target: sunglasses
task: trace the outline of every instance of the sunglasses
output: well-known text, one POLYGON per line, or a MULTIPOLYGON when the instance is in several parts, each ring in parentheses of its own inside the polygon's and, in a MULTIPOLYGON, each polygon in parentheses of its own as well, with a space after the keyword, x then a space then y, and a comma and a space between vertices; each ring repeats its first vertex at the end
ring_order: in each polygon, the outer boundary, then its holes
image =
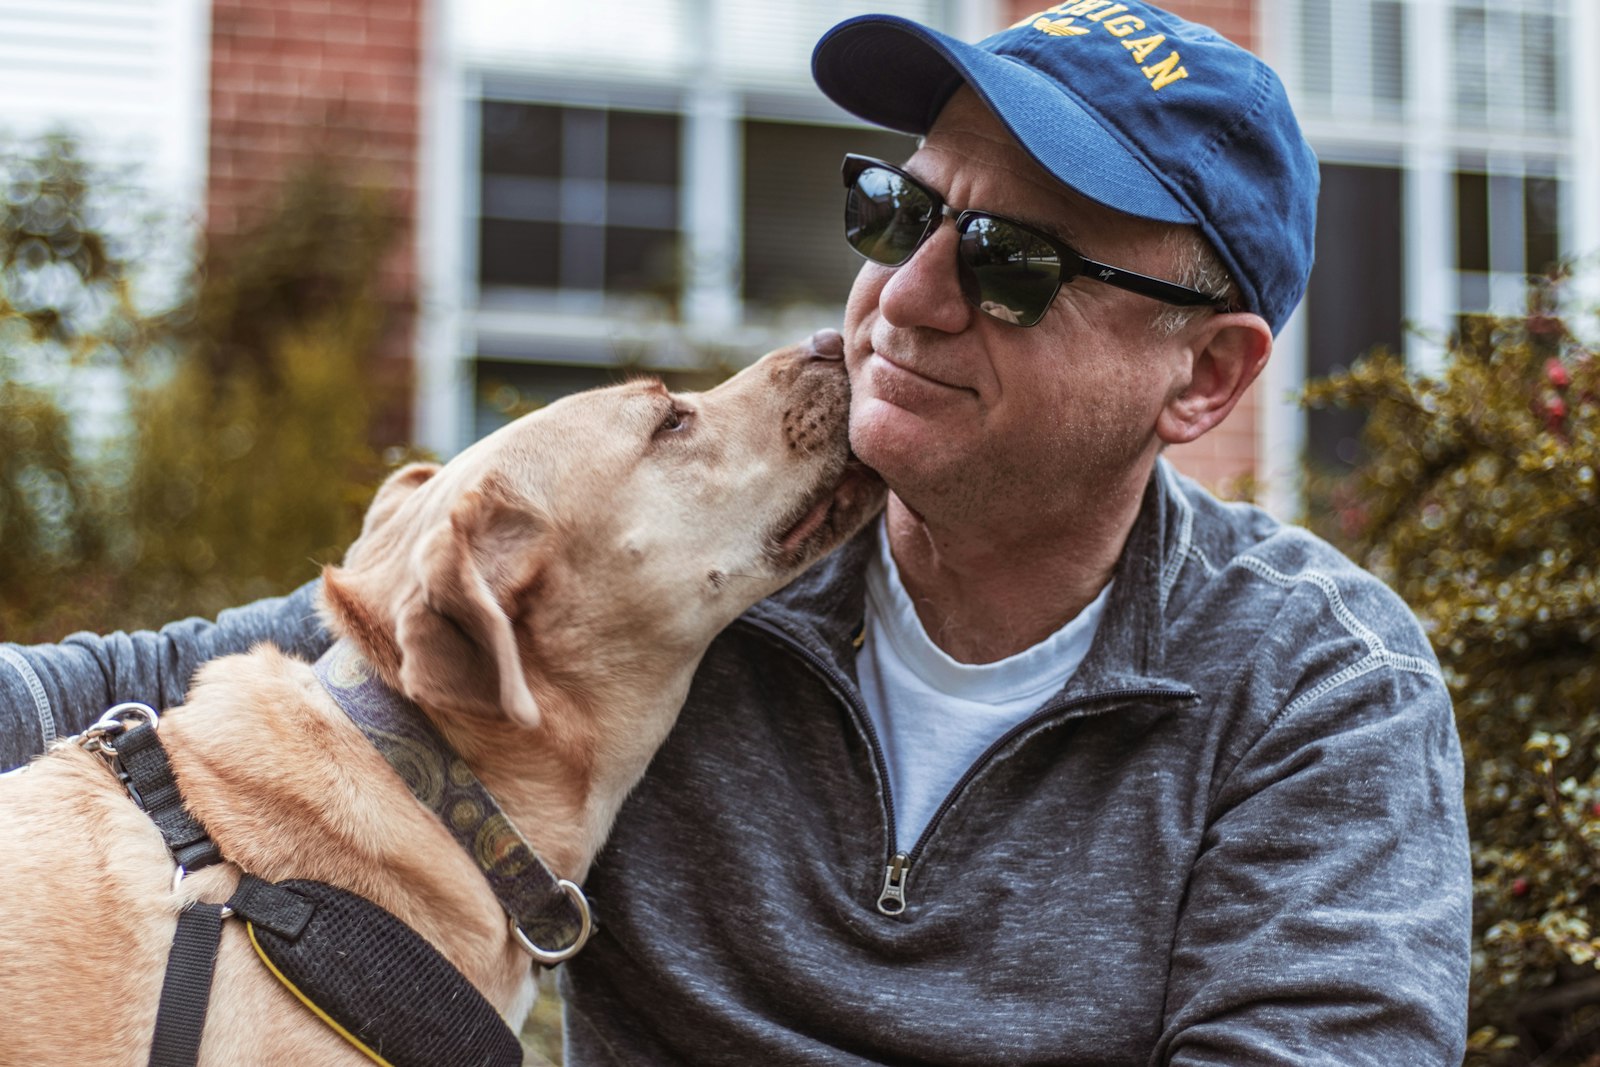
POLYGON ((957 264, 961 290, 968 303, 996 319, 1024 327, 1037 324, 1063 285, 1082 275, 1168 304, 1226 309, 1219 297, 1177 284, 1089 260, 1057 238, 1014 220, 982 211, 955 211, 935 192, 896 166, 864 156, 848 154, 843 161, 843 179, 846 187, 845 228, 847 243, 867 260, 894 268, 904 264, 937 230, 945 215, 954 218, 958 235, 957 264))

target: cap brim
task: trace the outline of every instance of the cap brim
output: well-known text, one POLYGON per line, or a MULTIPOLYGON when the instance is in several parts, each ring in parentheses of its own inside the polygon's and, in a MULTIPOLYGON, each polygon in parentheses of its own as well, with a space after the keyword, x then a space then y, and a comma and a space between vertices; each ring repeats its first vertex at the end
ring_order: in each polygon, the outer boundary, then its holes
POLYGON ((1050 174, 1074 190, 1117 211, 1165 222, 1194 224, 1201 221, 1134 152, 1055 81, 1004 55, 1000 56, 897 16, 867 15, 841 22, 819 41, 812 56, 813 78, 825 94, 842 108, 876 125, 919 135, 928 132, 945 103, 962 83, 969 84, 1024 148, 1050 174))

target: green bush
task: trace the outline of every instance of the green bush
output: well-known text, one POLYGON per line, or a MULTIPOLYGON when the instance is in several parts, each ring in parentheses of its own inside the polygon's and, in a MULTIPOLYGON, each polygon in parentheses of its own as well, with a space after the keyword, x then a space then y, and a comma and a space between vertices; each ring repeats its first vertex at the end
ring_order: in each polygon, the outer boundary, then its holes
POLYGON ((1308 389, 1308 402, 1365 408, 1364 459, 1327 497, 1320 530, 1399 592, 1418 614, 1439 656, 1454 699, 1466 763, 1466 797, 1475 873, 1470 1063, 1484 1065, 1600 1065, 1600 706, 1600 360, 1574 337, 1554 310, 1563 283, 1553 280, 1534 288, 1526 317, 1471 320, 1439 378, 1411 378, 1397 359, 1381 352, 1308 389))
POLYGON ((373 374, 377 348, 398 308, 380 290, 383 263, 397 231, 382 194, 345 185, 325 164, 293 175, 276 207, 259 226, 210 254, 190 319, 178 336, 183 353, 156 387, 138 391, 133 406, 138 427, 126 481, 134 566, 141 613, 151 624, 194 611, 203 614, 292 588, 315 575, 321 563, 338 559, 359 529, 361 515, 384 470, 374 426, 388 398, 373 374))
POLYGON ((93 624, 116 593, 106 517, 114 510, 115 478, 98 463, 107 453, 89 444, 65 409, 75 385, 96 368, 132 369, 142 364, 175 323, 164 316, 143 314, 135 304, 129 262, 139 257, 93 224, 97 209, 89 170, 68 138, 53 135, 31 144, 0 149, 0 554, 0 638, 29 639, 43 628, 65 630, 93 624))
POLYGON ((156 625, 190 613, 203 614, 297 586, 343 552, 387 463, 405 458, 395 443, 376 440, 382 414, 398 400, 373 381, 377 349, 405 307, 385 294, 382 270, 400 229, 386 193, 346 182, 330 164, 312 164, 285 179, 278 200, 255 227, 208 252, 185 297, 159 314, 142 309, 136 299, 141 255, 173 236, 159 231, 107 236, 103 220, 129 218, 132 205, 111 206, 69 139, 55 137, 0 155, 0 551, 0 640, 53 640, 78 627, 104 630, 156 625), (87 432, 75 393, 89 368, 108 369, 128 384, 124 427, 113 434, 87 432))

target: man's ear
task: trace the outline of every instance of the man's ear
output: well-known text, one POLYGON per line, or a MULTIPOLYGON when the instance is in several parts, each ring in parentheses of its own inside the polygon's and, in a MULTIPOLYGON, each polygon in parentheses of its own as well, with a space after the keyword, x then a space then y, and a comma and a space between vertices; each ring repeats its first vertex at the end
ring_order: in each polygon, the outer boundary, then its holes
POLYGON ((1198 319, 1190 329, 1188 342, 1192 359, 1188 381, 1169 398, 1156 423, 1157 434, 1165 444, 1183 444, 1197 439, 1224 420, 1265 365, 1273 347, 1271 329, 1260 316, 1246 312, 1228 312, 1198 319))
POLYGON ((447 521, 420 539, 410 561, 420 584, 398 615, 395 635, 401 654, 400 688, 417 701, 442 710, 484 716, 505 716, 530 729, 540 724, 539 709, 526 681, 516 633, 516 619, 528 590, 536 580, 548 524, 542 517, 486 488, 468 493, 455 505, 447 521))

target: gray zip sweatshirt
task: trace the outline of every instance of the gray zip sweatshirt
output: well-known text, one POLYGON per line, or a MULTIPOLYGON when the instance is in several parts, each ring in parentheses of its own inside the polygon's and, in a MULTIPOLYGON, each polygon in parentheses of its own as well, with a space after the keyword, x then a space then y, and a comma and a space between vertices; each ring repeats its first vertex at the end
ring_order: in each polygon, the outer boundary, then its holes
MULTIPOLYGON (((1220 503, 1161 463, 1130 537, 1096 642, 1069 685, 990 749, 953 790, 918 841, 898 840, 883 760, 855 683, 853 640, 861 624, 868 535, 857 539, 732 625, 708 652, 681 720, 622 813, 589 882, 602 930, 563 971, 569 1064, 952 1063, 1456 1066, 1463 1056, 1470 929, 1470 880, 1460 752, 1447 693, 1426 640, 1402 601, 1320 541, 1248 507, 1220 503)), ((326 641, 307 616, 310 592, 157 634, 7 651, 0 659, 0 711, 27 715, 9 733, 39 737, 22 660, 37 678, 58 732, 79 727, 113 698, 175 702, 195 661, 270 636, 310 655, 326 641)))

